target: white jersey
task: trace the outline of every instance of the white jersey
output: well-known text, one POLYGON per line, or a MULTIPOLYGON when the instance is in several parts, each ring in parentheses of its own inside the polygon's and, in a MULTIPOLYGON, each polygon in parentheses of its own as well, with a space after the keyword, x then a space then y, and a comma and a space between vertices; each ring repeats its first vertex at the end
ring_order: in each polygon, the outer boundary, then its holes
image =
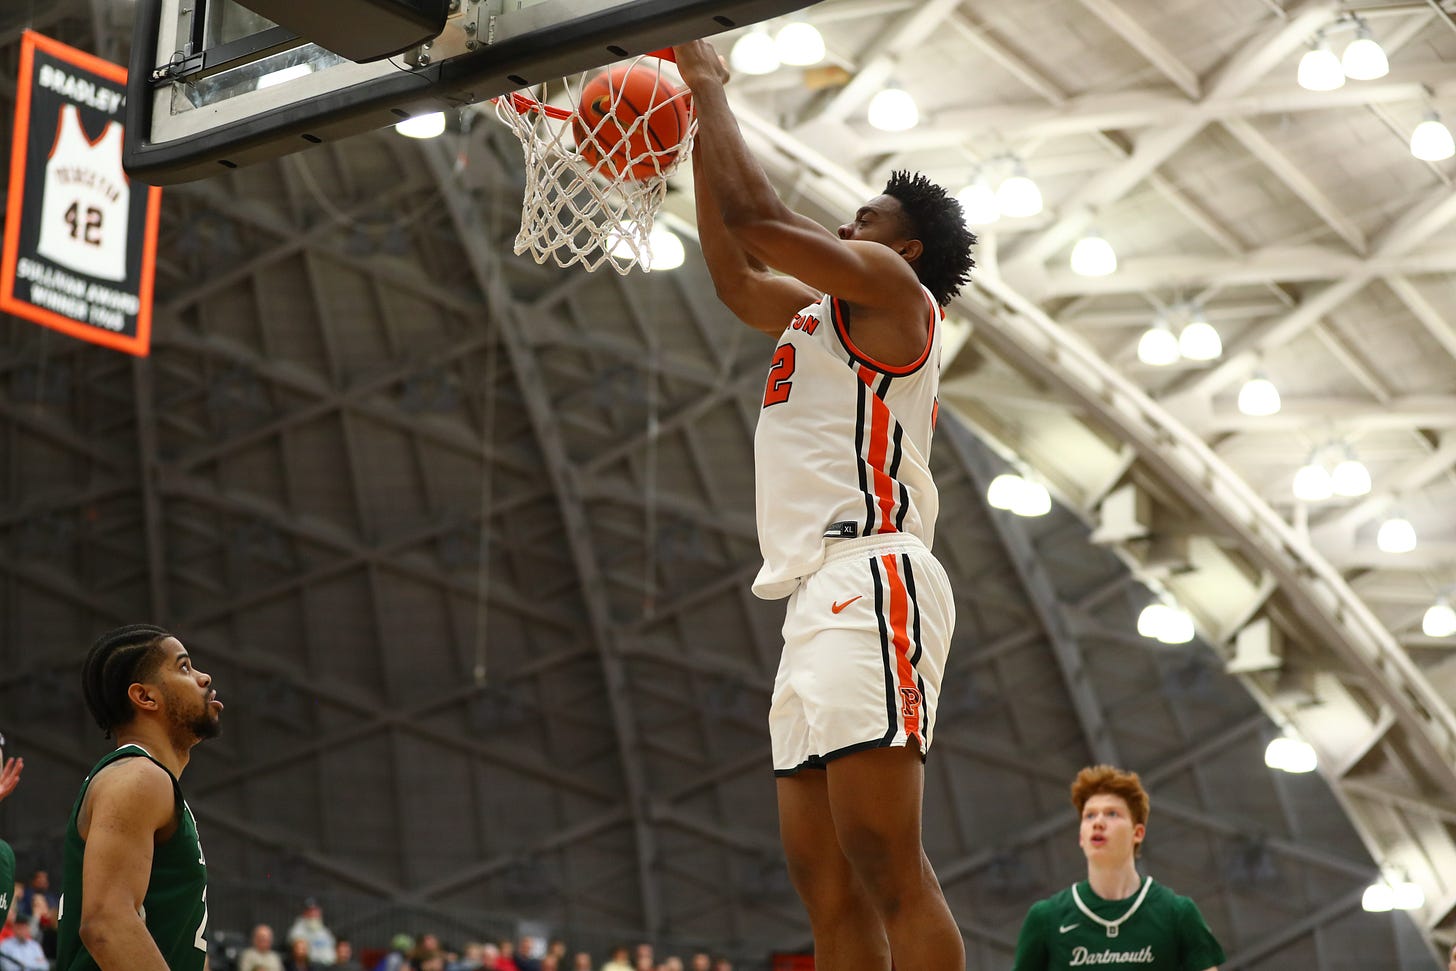
POLYGON ((764 600, 788 596, 801 578, 815 571, 824 561, 826 539, 909 533, 931 547, 938 508, 938 494, 928 464, 938 402, 943 314, 928 291, 922 288, 930 321, 927 343, 916 361, 901 368, 881 364, 857 349, 850 337, 849 306, 829 295, 800 311, 784 331, 774 355, 755 436, 757 528, 764 564, 752 588, 764 600))
POLYGON ((95 143, 86 136, 75 105, 67 104, 61 108, 56 139, 46 165, 38 253, 76 272, 116 282, 126 277, 126 247, 130 203, 129 184, 122 167, 123 125, 111 121, 95 143))

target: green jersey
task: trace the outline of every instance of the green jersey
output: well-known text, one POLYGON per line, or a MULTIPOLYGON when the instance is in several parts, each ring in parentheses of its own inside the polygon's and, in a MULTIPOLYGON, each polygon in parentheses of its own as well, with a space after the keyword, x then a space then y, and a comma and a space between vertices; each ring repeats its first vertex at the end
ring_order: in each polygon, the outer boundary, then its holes
MULTIPOLYGON (((207 952, 206 868, 195 821, 176 779, 172 777, 178 828, 166 842, 155 846, 141 917, 171 971, 203 971, 207 952)), ((56 971, 97 971, 98 965, 82 944, 78 933, 82 912, 83 861, 85 845, 78 832, 78 817, 90 784, 100 770, 122 758, 143 757, 162 765, 139 745, 128 744, 120 747, 99 761, 85 780, 73 808, 64 838, 64 893, 59 908, 56 971)))
POLYGON ((1128 899, 1108 901, 1095 895, 1086 880, 1033 905, 1024 920, 1017 946, 1014 971, 1050 971, 1086 967, 1116 971, 1203 971, 1216 966, 1226 957, 1194 903, 1145 877, 1139 892, 1128 899))
POLYGON ((12 896, 14 892, 15 858, 12 848, 4 841, 0 839, 0 927, 4 926, 8 917, 8 913, 14 902, 12 896))

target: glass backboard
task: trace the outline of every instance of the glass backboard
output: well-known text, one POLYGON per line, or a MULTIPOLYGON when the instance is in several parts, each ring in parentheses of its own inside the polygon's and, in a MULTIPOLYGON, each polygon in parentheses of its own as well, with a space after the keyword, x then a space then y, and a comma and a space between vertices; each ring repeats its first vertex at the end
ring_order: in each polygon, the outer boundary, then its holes
MULTIPOLYGON (((452 109, 656 49, 768 19, 811 5, 809 0, 452 0, 445 28, 438 36, 398 55, 368 63, 355 63, 263 18, 233 0, 139 0, 128 84, 125 167, 133 177, 157 185, 189 181, 388 125, 421 113, 452 109)), ((347 5, 345 0, 299 0, 303 2, 347 5)))

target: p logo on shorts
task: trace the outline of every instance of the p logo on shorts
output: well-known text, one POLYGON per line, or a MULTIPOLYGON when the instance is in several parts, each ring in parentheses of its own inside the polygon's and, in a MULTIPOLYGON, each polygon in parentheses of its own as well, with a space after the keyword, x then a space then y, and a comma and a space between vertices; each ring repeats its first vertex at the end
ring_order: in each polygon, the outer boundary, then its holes
POLYGON ((899 689, 902 699, 902 713, 907 719, 915 716, 921 703, 921 696, 918 688, 902 685, 899 689))

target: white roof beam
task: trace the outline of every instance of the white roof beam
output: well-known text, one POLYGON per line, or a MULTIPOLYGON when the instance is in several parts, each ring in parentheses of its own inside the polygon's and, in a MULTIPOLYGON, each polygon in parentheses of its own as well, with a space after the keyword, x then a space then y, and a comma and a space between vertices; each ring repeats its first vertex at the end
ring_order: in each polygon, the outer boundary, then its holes
POLYGON ((1397 397, 1380 404, 1361 398, 1339 397, 1284 397, 1280 412, 1272 416, 1254 417, 1243 414, 1231 405, 1215 407, 1207 416, 1187 416, 1189 427, 1203 435, 1245 432, 1255 433, 1292 431, 1323 424, 1345 431, 1384 431, 1416 428, 1431 429, 1456 429, 1456 396, 1433 395, 1397 397))
POLYGON ((1456 359, 1456 328, 1425 297, 1411 281, 1403 276, 1386 276, 1384 282, 1450 356, 1456 359))
POLYGON ((1132 293, 1169 289, 1212 288, 1221 289, 1273 282, 1294 283, 1330 280, 1345 281, 1359 275, 1363 284, 1376 277, 1456 273, 1456 252, 1449 246, 1378 252, 1364 259, 1345 250, 1321 246, 1269 246, 1240 256, 1182 254, 1174 256, 1134 257, 1120 261, 1117 273, 1101 278, 1085 277, 1060 269, 1046 273, 1042 287, 1022 286, 1039 298, 1132 293))
POLYGON ((1111 0, 1080 0, 1083 6, 1101 20, 1178 87, 1191 99, 1198 99, 1201 92, 1200 79, 1137 20, 1111 0))
POLYGON ((861 64, 853 79, 819 107, 800 120, 800 124, 823 121, 842 121, 852 112, 864 104, 882 87, 893 71, 900 57, 924 42, 944 26, 945 19, 960 5, 961 0, 927 0, 906 17, 897 21, 891 31, 876 35, 876 39, 858 59, 861 64))
POLYGON ((1367 243, 1364 234, 1314 183, 1301 167, 1292 162, 1251 124, 1244 119, 1227 119, 1221 124, 1236 139, 1317 215, 1357 253, 1366 253, 1367 243))
POLYGON ((1193 118, 1211 123, 1234 119, 1312 112, 1380 104, 1419 103, 1427 97, 1427 88, 1437 100, 1456 96, 1456 63, 1425 62, 1394 66, 1386 78, 1327 92, 1311 92, 1300 87, 1291 79, 1275 79, 1257 85, 1239 94, 1192 103, 1171 87, 1111 93, 1093 93, 1070 98, 1058 105, 1034 101, 936 112, 935 127, 891 134, 856 124, 855 154, 860 157, 969 144, 992 133, 1003 138, 1036 141, 1113 130, 1122 131, 1171 126, 1193 118))
MULTIPOLYGON (((1070 243, 1086 228, 1097 211, 1124 197, 1206 127, 1210 119, 1204 111, 1192 111, 1172 125, 1145 133, 1128 159, 1089 180, 1059 207, 1061 214, 1053 225, 1023 242, 1011 253, 1003 254, 1003 265, 1039 264, 1070 243)), ((1210 101, 1242 93, 1307 39, 1308 35, 1331 18, 1339 4, 1325 0, 1312 0, 1301 5, 1286 20, 1276 23, 1274 28, 1244 46, 1217 74, 1208 88, 1210 101)))
MULTIPOLYGON (((1392 258, 1404 257, 1456 218, 1456 191, 1449 190, 1429 201, 1424 198, 1394 220, 1375 242, 1374 257, 1353 272, 1305 300, 1286 317, 1261 331, 1250 340, 1242 342, 1245 346, 1180 391, 1196 395, 1209 395, 1247 374, 1263 351, 1283 345, 1364 288, 1376 276, 1402 272, 1384 265, 1392 258)), ((1451 272, 1447 270, 1425 272, 1451 272)))

